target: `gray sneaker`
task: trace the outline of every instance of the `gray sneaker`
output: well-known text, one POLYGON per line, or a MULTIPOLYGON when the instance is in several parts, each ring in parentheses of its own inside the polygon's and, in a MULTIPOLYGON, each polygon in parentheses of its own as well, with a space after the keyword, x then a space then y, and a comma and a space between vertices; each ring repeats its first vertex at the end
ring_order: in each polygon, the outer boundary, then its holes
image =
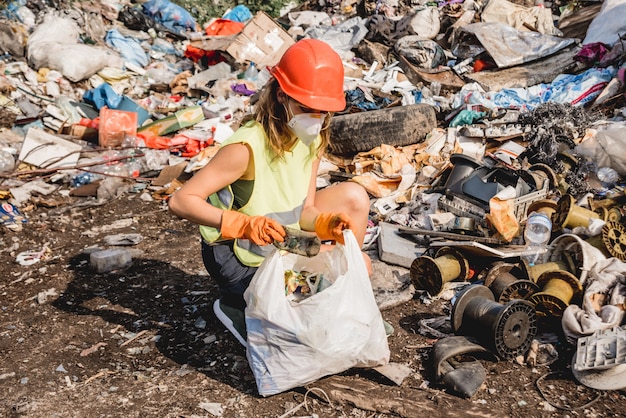
POLYGON ((213 305, 213 309, 216 316, 224 325, 237 339, 243 346, 247 348, 247 343, 246 338, 247 334, 245 320, 245 315, 243 311, 229 306, 222 303, 220 299, 217 299, 213 305))

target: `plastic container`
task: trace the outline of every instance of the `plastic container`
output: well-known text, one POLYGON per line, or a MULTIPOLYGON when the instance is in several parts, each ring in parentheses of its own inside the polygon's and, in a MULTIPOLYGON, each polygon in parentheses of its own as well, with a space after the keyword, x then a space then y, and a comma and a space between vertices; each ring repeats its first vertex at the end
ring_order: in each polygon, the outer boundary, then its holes
POLYGON ((524 240, 527 252, 524 258, 530 265, 539 264, 543 262, 543 256, 546 251, 546 246, 550 239, 552 231, 552 223, 550 219, 545 213, 537 212, 532 212, 528 217, 524 231, 524 240))
POLYGON ((124 248, 114 248, 94 252, 90 254, 90 265, 99 273, 104 273, 109 272, 127 267, 132 264, 132 259, 130 251, 124 248))
POLYGON ((255 81, 258 89, 262 87, 267 84, 267 83, 271 77, 270 71, 269 71, 267 67, 262 67, 258 72, 257 76, 255 81))
POLYGON ((128 97, 123 95, 122 99, 116 109, 116 110, 120 110, 129 112, 133 112, 137 113, 137 125, 139 126, 143 125, 145 121, 146 121, 151 117, 148 111, 128 97))
POLYGON ((99 178, 97 174, 89 172, 82 172, 78 174, 71 178, 70 185, 75 188, 91 183, 99 178))
POLYGON ((136 136, 138 124, 138 113, 113 109, 103 108, 100 112, 98 131, 99 129, 99 145, 103 147, 117 147, 121 145, 127 135, 136 136))
POLYGON ((251 62, 248 67, 244 73, 244 78, 247 80, 252 81, 256 80, 256 79, 258 75, 258 71, 254 62, 251 62))

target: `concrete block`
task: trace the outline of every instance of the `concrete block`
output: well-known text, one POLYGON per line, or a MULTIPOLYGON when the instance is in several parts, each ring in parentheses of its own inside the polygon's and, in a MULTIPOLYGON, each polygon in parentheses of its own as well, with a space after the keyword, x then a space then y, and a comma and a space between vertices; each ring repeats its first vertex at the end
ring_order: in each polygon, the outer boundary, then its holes
POLYGON ((390 264, 398 265, 406 268, 410 268, 412 262, 416 258, 422 255, 428 248, 417 243, 409 239, 403 237, 397 233, 400 226, 382 221, 379 225, 381 229, 378 239, 378 255, 380 260, 390 264))

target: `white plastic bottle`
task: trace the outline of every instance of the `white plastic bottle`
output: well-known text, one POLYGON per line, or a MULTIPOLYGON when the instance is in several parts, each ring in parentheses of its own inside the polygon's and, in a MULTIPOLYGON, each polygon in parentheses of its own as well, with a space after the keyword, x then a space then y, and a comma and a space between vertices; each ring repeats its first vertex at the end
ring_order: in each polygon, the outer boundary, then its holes
POLYGON ((544 255, 546 252, 546 247, 551 237, 552 225, 551 219, 544 213, 538 212, 532 212, 528 217, 524 231, 525 252, 524 259, 531 265, 540 264, 544 262, 544 255))

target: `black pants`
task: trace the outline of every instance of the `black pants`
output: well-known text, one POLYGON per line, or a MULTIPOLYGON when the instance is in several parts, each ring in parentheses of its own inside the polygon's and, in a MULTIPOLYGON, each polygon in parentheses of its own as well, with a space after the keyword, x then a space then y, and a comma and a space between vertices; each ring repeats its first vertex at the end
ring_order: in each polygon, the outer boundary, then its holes
POLYGON ((202 241, 202 256, 205 267, 212 279, 215 280, 220 290, 223 303, 229 306, 240 309, 245 309, 245 303, 243 295, 258 267, 253 267, 247 266, 241 263, 234 253, 232 241, 222 244, 210 245, 202 241))

